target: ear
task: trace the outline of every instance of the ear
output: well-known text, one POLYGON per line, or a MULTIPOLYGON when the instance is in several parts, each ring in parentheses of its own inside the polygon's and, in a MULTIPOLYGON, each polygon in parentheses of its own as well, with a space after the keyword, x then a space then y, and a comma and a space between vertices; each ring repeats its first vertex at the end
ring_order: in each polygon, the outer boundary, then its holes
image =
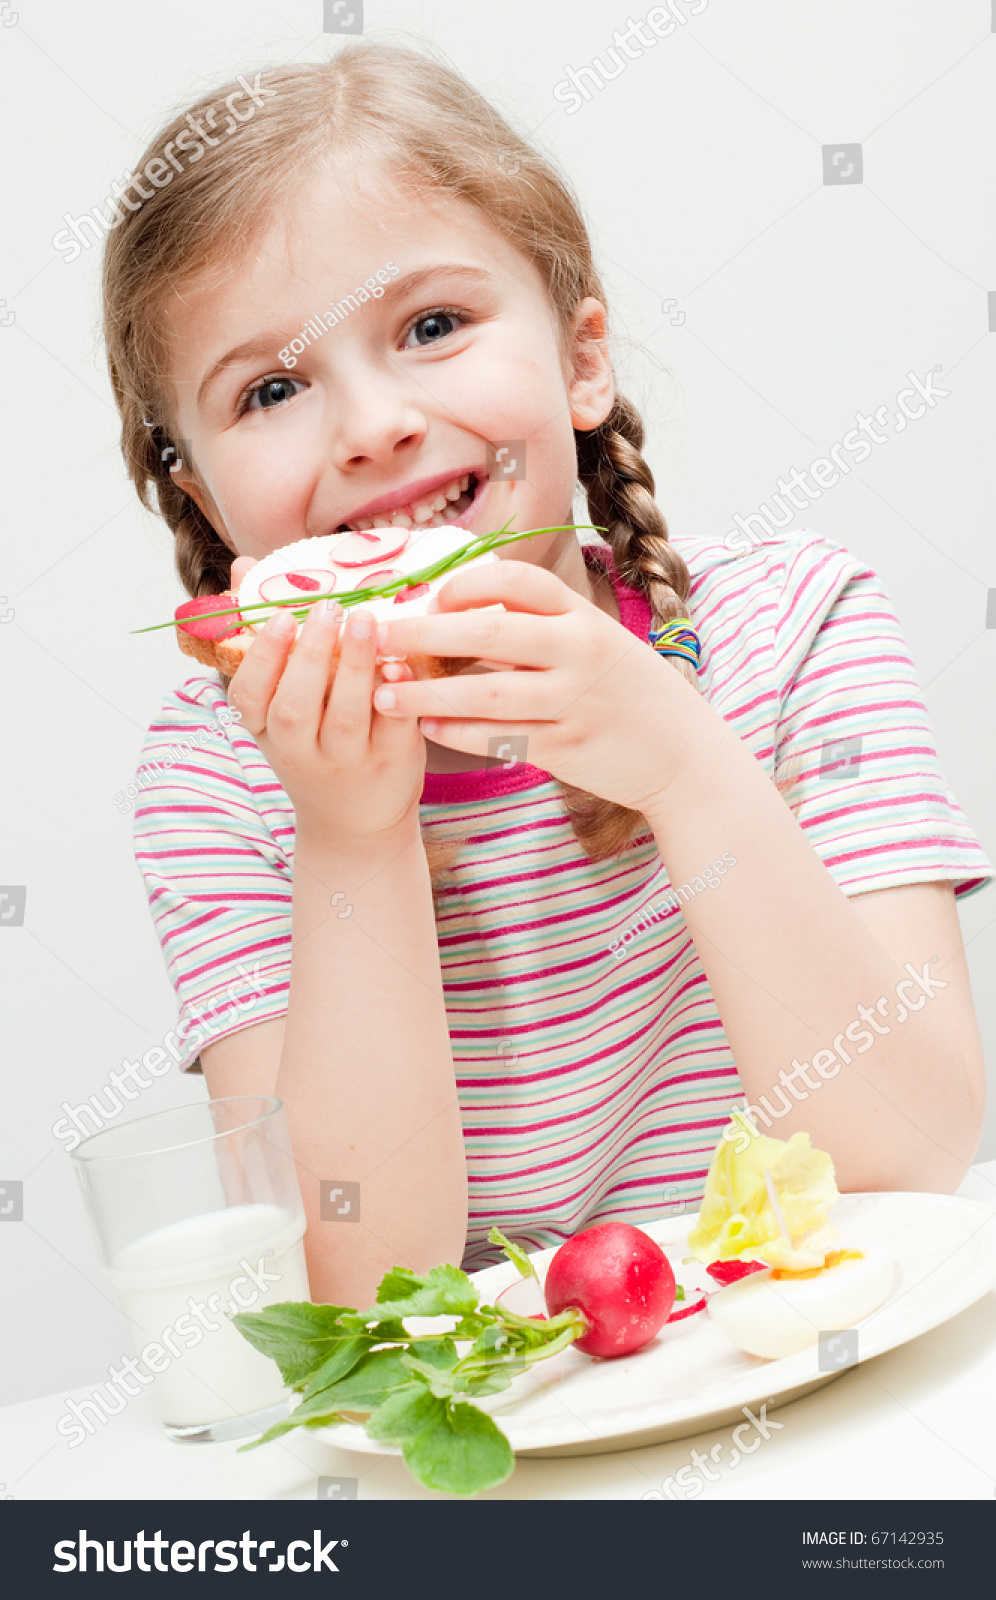
POLYGON ((197 477, 192 462, 180 459, 170 467, 170 475, 174 483, 191 498, 226 546, 235 554, 236 547, 229 534, 219 510, 213 499, 197 477))
POLYGON ((572 425, 578 431, 590 431, 603 422, 611 410, 615 395, 615 383, 607 346, 605 306, 593 297, 586 297, 578 306, 573 317, 571 350, 572 374, 568 392, 572 425))

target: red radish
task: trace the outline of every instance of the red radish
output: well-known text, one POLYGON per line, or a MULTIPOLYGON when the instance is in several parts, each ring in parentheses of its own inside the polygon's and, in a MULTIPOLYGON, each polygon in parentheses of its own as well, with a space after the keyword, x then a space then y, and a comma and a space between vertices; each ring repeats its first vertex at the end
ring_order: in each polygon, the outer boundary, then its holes
POLYGON ((705 1309, 707 1301, 704 1294, 701 1298, 672 1312, 667 1319, 668 1324, 684 1319, 705 1309))
POLYGON ((610 1222, 584 1230, 562 1245, 550 1263, 544 1286, 547 1310, 551 1318, 572 1306, 579 1309, 589 1324, 589 1331, 574 1342, 575 1348, 587 1354, 602 1357, 617 1357, 629 1354, 649 1342, 666 1322, 674 1303, 676 1288, 673 1272, 664 1252, 646 1233, 630 1224, 610 1222))
POLYGON ((202 613, 218 612, 230 607, 235 596, 225 594, 199 597, 184 602, 176 609, 175 620, 184 631, 192 636, 205 641, 219 641, 243 630, 246 625, 241 615, 237 611, 233 614, 201 617, 202 613))
POLYGON ((394 597, 394 603, 401 603, 413 600, 422 596, 428 593, 431 586, 427 583, 419 583, 399 591, 394 597))
POLYGON ((260 599, 266 601, 279 601, 297 598, 303 594, 328 592, 334 589, 337 581, 335 574, 329 570, 315 569, 303 569, 295 571, 274 574, 263 580, 259 587, 260 599))
POLYGON ((752 1273, 766 1270, 764 1262, 749 1261, 745 1262, 733 1259, 728 1261, 716 1261, 706 1266, 706 1271, 722 1286, 736 1281, 752 1273))
POLYGON ((382 569, 364 576, 362 586, 380 586, 403 576, 401 569, 382 569))
POLYGON ((337 565, 345 567, 365 567, 375 562, 390 561, 405 549, 411 538, 411 528, 397 528, 358 530, 338 537, 330 549, 329 558, 337 565))
POLYGON ((288 572, 284 576, 287 583, 296 589, 311 592, 321 591, 322 585, 318 579, 303 573, 288 572))

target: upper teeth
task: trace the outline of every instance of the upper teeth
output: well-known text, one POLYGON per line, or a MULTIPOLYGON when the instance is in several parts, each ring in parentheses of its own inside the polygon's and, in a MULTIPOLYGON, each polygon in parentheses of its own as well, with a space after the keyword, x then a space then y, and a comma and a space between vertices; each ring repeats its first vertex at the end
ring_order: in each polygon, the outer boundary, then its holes
POLYGON ((455 479, 437 491, 434 496, 415 501, 406 507, 368 517, 355 518, 348 526, 355 530, 375 528, 426 526, 439 526, 454 520, 458 513, 450 508, 469 487, 470 474, 455 479))

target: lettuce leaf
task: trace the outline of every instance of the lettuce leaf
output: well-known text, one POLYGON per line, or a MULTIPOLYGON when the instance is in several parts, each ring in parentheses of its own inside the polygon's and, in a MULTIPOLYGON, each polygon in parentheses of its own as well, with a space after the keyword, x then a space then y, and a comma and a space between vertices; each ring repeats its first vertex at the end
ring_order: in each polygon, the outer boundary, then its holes
POLYGON ((703 1264, 734 1259, 761 1260, 772 1265, 795 1266, 805 1238, 826 1230, 831 1207, 840 1199, 830 1154, 811 1148, 808 1134, 801 1132, 784 1141, 757 1134, 740 1154, 731 1140, 722 1137, 714 1153, 704 1192, 698 1223, 689 1236, 688 1249, 703 1264), (778 1203, 792 1240, 791 1250, 785 1245, 765 1184, 765 1168, 771 1173, 778 1203))

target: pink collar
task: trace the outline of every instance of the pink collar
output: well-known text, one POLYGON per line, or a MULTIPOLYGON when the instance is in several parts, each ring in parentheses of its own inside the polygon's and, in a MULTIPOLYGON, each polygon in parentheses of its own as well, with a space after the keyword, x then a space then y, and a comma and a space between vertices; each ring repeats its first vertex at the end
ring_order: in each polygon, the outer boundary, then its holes
MULTIPOLYGON (((511 767, 499 765, 450 774, 425 774, 422 803, 434 804, 486 800, 513 793, 550 781, 550 774, 528 763, 518 763, 511 767)), ((643 593, 622 583, 618 576, 611 551, 604 545, 583 545, 582 552, 587 565, 601 566, 609 574, 619 607, 621 624, 640 639, 647 640, 651 618, 650 603, 643 593)))

